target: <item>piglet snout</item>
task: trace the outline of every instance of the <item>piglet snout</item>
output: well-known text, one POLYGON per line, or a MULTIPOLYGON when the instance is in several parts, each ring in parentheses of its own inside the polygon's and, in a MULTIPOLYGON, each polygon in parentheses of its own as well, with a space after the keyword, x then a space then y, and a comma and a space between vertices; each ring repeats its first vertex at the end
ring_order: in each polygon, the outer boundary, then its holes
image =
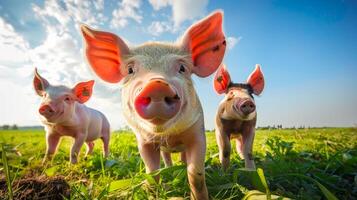
POLYGON ((46 117, 50 117, 54 115, 55 113, 54 109, 49 105, 45 104, 47 105, 41 105, 39 109, 39 113, 44 116, 46 117))
POLYGON ((136 112, 138 113, 140 117, 149 121, 154 124, 161 124, 170 119, 174 117, 178 112, 180 108, 181 104, 181 100, 177 93, 166 81, 162 79, 157 78, 149 81, 139 93, 135 98, 134 103, 136 112))
POLYGON ((255 111, 256 108, 255 104, 252 100, 248 99, 247 100, 243 100, 238 103, 238 109, 245 115, 247 115, 255 111))

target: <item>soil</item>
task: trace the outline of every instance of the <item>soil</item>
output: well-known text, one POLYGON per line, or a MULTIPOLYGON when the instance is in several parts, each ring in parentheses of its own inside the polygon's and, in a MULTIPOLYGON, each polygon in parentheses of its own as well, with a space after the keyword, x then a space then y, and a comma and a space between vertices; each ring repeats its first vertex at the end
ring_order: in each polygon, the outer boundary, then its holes
MULTIPOLYGON (((70 194, 70 187, 62 176, 50 177, 41 176, 39 177, 29 177, 21 179, 15 181, 12 186, 14 199, 19 200, 39 199, 44 200, 61 200, 65 198, 63 197, 69 198, 70 194)), ((7 185, 5 179, 0 179, 0 199, 8 199, 8 190, 7 185)))

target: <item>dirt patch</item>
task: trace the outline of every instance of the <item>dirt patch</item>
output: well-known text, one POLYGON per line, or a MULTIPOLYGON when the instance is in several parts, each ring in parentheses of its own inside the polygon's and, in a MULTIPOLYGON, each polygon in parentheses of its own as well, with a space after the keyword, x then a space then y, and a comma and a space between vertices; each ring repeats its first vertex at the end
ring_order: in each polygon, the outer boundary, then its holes
MULTIPOLYGON (((14 195, 14 199, 20 200, 35 199, 41 199, 45 200, 47 199, 56 200, 60 200, 64 197, 69 198, 70 194, 70 187, 63 177, 59 176, 49 178, 44 176, 40 176, 35 178, 29 177, 14 181, 13 186, 12 185, 14 195)), ((0 181, 0 199, 8 198, 8 192, 6 182, 3 178, 0 181)))

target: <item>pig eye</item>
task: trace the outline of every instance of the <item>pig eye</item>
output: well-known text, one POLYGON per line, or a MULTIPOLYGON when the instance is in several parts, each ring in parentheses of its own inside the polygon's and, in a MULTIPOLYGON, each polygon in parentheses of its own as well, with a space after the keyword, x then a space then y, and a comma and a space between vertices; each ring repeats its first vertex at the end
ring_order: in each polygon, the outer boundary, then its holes
POLYGON ((134 72, 133 68, 132 67, 128 67, 128 74, 133 74, 134 72))
POLYGON ((186 70, 183 64, 181 64, 180 67, 179 71, 180 73, 184 73, 186 70))
POLYGON ((70 99, 69 97, 65 97, 64 101, 65 100, 67 103, 68 101, 69 103, 70 99))

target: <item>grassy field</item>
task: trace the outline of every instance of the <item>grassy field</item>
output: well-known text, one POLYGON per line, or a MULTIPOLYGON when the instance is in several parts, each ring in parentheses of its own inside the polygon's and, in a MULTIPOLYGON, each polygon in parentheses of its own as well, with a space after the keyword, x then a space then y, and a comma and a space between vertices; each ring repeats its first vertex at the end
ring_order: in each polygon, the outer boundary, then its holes
MULTIPOLYGON (((333 199, 331 193, 339 199, 357 199, 357 128, 329 128, 327 129, 272 130, 261 130, 257 131, 254 148, 256 166, 264 171, 267 187, 264 183, 264 179, 256 172, 244 170, 244 163, 235 152, 231 156, 231 166, 227 172, 223 172, 220 168, 214 134, 209 132, 207 134, 208 147, 206 157, 206 181, 211 199, 241 199, 255 192, 261 194, 273 194, 279 196, 296 199, 333 199)), ((111 155, 107 160, 103 159, 101 155, 102 141, 96 141, 94 154, 85 160, 83 157, 85 148, 83 146, 79 164, 69 165, 69 150, 72 142, 71 138, 64 138, 53 161, 45 166, 40 164, 45 151, 45 144, 44 131, 32 130, 8 131, 0 131, 0 141, 4 146, 10 171, 10 181, 18 180, 24 177, 53 177, 62 176, 69 183, 71 192, 71 199, 168 199, 172 197, 180 197, 189 198, 189 188, 187 182, 185 166, 178 161, 178 154, 174 155, 175 166, 157 171, 163 178, 156 184, 151 175, 146 175, 144 165, 138 152, 134 135, 129 132, 113 132, 110 144, 111 155), (142 183, 152 182, 150 186, 142 183)), ((0 175, 4 179, 6 168, 1 160, 0 175)))

